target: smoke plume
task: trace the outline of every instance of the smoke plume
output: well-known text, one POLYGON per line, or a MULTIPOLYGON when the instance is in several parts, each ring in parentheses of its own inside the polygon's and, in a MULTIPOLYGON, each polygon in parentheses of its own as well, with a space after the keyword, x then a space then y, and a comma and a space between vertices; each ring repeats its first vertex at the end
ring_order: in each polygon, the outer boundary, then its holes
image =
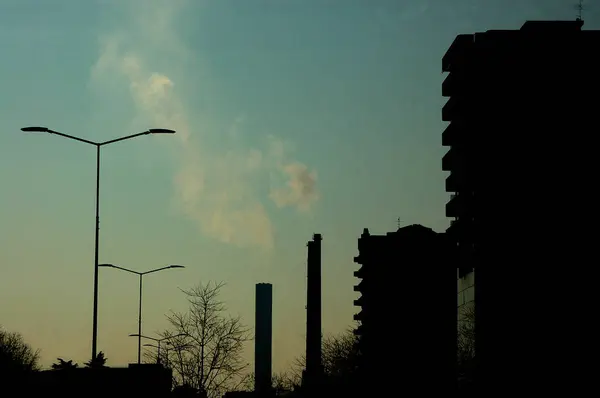
MULTIPOLYGON (((151 54, 170 51, 174 65, 183 64, 188 52, 177 38, 173 20, 182 2, 147 1, 142 8, 126 10, 131 20, 120 30, 101 35, 99 39, 99 55, 90 73, 94 87, 115 88, 124 78, 128 85, 128 94, 137 112, 134 119, 145 122, 148 127, 162 127, 175 129, 177 171, 173 179, 173 198, 178 210, 196 224, 206 237, 243 247, 256 246, 269 249, 274 245, 274 229, 265 205, 270 198, 278 208, 291 207, 305 212, 309 211, 319 197, 316 185, 316 173, 300 162, 289 158, 281 141, 271 135, 265 149, 245 148, 238 144, 225 149, 209 147, 211 134, 221 134, 209 131, 207 127, 191 123, 184 101, 177 92, 178 85, 186 85, 185 76, 176 81, 164 73, 157 72, 151 62, 151 54), (260 189, 262 180, 274 175, 279 176, 281 184, 271 187, 270 192, 260 189), (145 39, 136 43, 137 37, 145 39)), ((232 121, 231 133, 227 139, 234 140, 243 132, 244 118, 238 118, 232 121)), ((118 4, 124 8, 127 0, 118 4)))

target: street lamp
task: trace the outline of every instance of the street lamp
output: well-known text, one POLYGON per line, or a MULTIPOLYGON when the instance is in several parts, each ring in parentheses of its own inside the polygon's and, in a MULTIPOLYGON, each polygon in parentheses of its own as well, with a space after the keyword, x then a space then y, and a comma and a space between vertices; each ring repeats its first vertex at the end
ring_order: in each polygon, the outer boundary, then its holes
POLYGON ((142 363, 141 362, 141 344, 142 332, 142 283, 144 275, 168 269, 185 268, 184 266, 178 265, 171 265, 147 271, 143 272, 134 271, 126 268, 121 267, 111 264, 99 264, 98 267, 108 267, 117 269, 138 275, 139 277, 139 302, 138 325, 138 364, 142 363))
MULTIPOLYGON (((161 343, 163 341, 182 336, 188 336, 184 333, 177 334, 177 335, 162 337, 164 338, 159 339, 151 337, 138 334, 131 334, 128 336, 133 337, 138 337, 149 339, 154 341, 157 342, 157 346, 150 344, 144 344, 144 346, 153 347, 157 348, 157 363, 160 363, 161 343)), ((169 342, 166 343, 169 344, 169 342)))
POLYGON ((95 225, 95 243, 94 266, 93 310, 93 324, 92 347, 92 358, 96 357, 97 350, 98 312, 98 262, 99 240, 99 213, 100 171, 100 147, 110 144, 134 138, 139 136, 153 134, 174 134, 175 130, 163 129, 152 129, 139 133, 103 142, 95 142, 66 134, 43 127, 36 126, 34 127, 22 127, 21 131, 27 133, 48 133, 95 146, 96 150, 96 201, 95 216, 96 220, 95 225))

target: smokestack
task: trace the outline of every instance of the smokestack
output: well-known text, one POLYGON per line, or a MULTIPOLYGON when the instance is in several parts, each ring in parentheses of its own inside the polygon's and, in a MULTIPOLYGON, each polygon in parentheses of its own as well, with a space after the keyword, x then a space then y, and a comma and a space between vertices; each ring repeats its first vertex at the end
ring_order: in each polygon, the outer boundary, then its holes
POLYGON ((319 234, 313 234, 313 240, 308 242, 307 267, 307 308, 306 355, 306 365, 305 382, 309 388, 316 385, 321 374, 321 369, 322 365, 321 360, 321 285, 321 244, 322 236, 319 234))
POLYGON ((272 364, 272 284, 266 283, 256 283, 255 306, 255 390, 258 396, 265 396, 269 393, 271 386, 272 364))

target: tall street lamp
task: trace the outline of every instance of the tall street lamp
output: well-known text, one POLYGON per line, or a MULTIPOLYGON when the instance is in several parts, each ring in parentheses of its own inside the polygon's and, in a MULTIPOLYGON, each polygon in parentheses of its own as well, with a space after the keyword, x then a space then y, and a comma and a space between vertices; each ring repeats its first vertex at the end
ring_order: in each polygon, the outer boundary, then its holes
POLYGON ((178 265, 171 265, 147 271, 143 272, 140 272, 121 267, 111 264, 99 264, 98 267, 108 267, 117 269, 138 275, 139 277, 139 301, 138 324, 138 364, 141 364, 141 344, 142 332, 142 283, 144 275, 168 269, 181 268, 185 268, 184 266, 178 265))
POLYGON ((95 358, 97 353, 98 311, 98 262, 99 240, 99 203, 100 181, 100 150, 103 146, 145 135, 152 134, 174 134, 175 130, 163 129, 153 129, 127 136, 102 142, 95 142, 66 134, 43 127, 23 127, 20 131, 28 133, 48 133, 95 146, 96 148, 96 182, 95 233, 94 275, 93 302, 93 317, 92 352, 92 358, 95 358))
POLYGON ((131 334, 128 336, 133 337, 139 337, 155 341, 157 344, 157 346, 150 344, 144 344, 144 346, 153 347, 157 348, 157 363, 160 363, 161 346, 161 342, 167 340, 177 337, 186 336, 186 334, 184 333, 183 333, 171 336, 167 336, 159 339, 151 337, 138 334, 131 334))

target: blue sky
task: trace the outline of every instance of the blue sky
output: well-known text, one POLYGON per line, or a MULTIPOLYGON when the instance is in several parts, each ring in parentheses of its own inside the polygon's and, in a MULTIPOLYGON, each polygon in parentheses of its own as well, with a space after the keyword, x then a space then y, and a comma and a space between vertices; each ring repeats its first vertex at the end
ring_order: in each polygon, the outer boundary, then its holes
MULTIPOLYGON (((90 358, 94 213, 94 148, 48 135, 21 135, 19 127, 38 124, 93 140, 105 140, 155 127, 176 128, 176 136, 146 136, 102 149, 100 260, 143 271, 176 262, 188 268, 149 275, 144 282, 144 334, 151 334, 166 327, 165 312, 187 308, 179 289, 212 280, 228 282, 222 295, 232 313, 239 314, 253 327, 254 283, 274 283, 274 368, 281 371, 304 349, 306 243, 315 232, 323 234, 323 333, 337 333, 352 324, 356 241, 365 226, 379 234, 395 229, 397 216, 405 223, 420 223, 440 231, 446 229, 444 179, 441 164, 441 105, 441 57, 457 34, 493 29, 517 29, 526 19, 574 19, 573 1, 459 0, 402 1, 398 0, 236 0, 202 1, 114 0, 80 1, 5 0, 0 2, 0 83, 0 183, 0 325, 22 333, 31 345, 42 350, 43 363, 48 365, 58 356, 82 362, 90 358)), ((111 365, 123 365, 136 359, 136 342, 127 335, 137 331, 137 280, 126 273, 102 268, 100 279, 99 349, 105 352, 111 365)), ((598 28, 599 9, 593 3, 585 15, 587 29, 598 28)))

